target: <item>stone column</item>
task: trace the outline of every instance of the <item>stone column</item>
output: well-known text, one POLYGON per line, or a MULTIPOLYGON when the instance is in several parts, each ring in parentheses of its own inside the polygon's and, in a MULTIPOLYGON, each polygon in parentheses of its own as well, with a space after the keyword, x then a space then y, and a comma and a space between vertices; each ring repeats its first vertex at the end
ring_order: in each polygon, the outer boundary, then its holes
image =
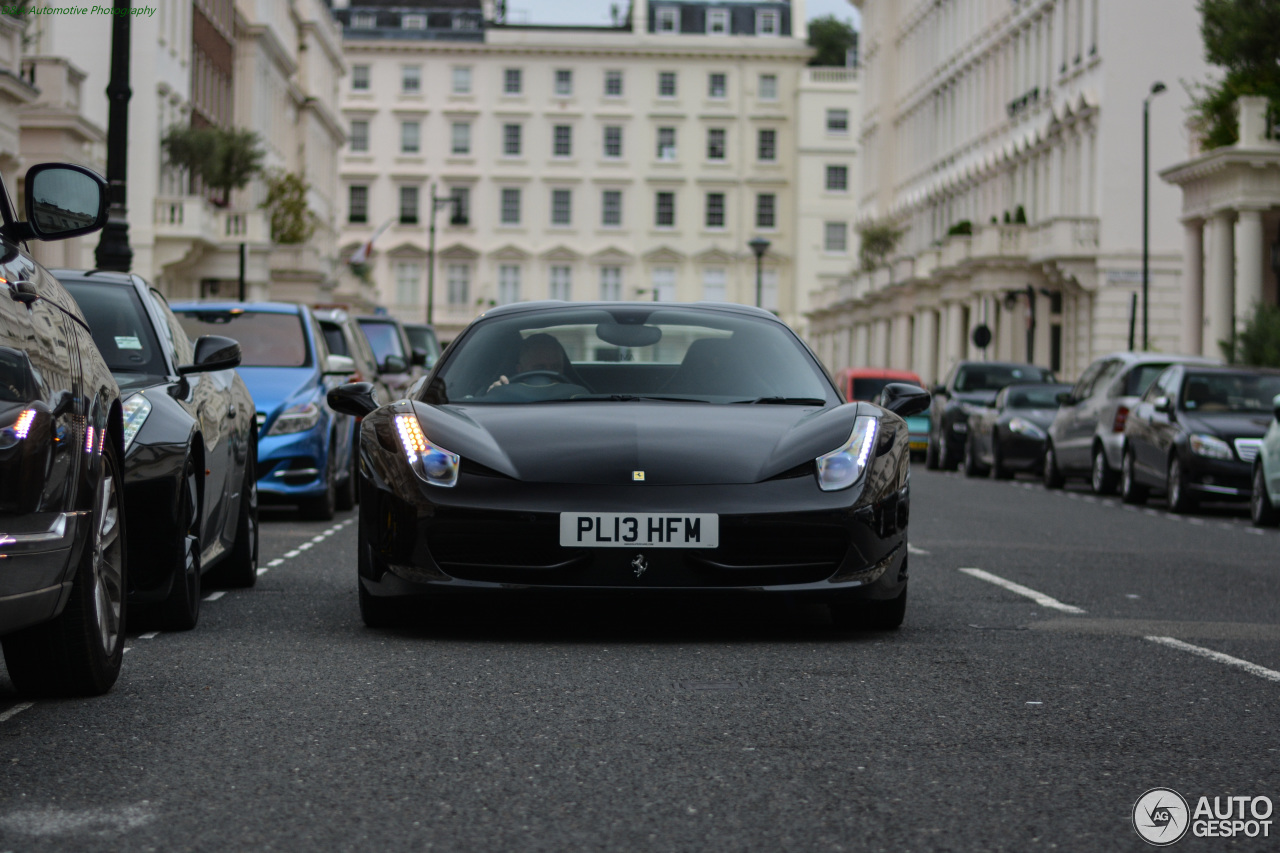
POLYGON ((952 364, 965 358, 967 353, 966 334, 963 319, 963 305, 959 302, 953 302, 948 305, 946 363, 939 368, 939 379, 949 370, 952 364))
POLYGON ((907 369, 911 363, 912 340, 911 315, 904 311, 893 318, 892 348, 888 363, 890 367, 897 369, 907 369))
MULTIPOLYGON (((969 323, 969 328, 963 330, 963 338, 965 345, 966 358, 970 360, 983 360, 983 351, 974 345, 972 339, 972 330, 985 322, 990 329, 992 318, 989 313, 984 317, 983 309, 986 302, 985 296, 981 294, 976 294, 971 297, 969 323)), ((996 343, 993 336, 992 344, 996 343)), ((991 351, 988 345, 987 352, 991 351)))
POLYGON ((933 309, 924 309, 919 314, 916 327, 916 333, 919 344, 918 350, 919 360, 913 367, 913 371, 917 373, 926 386, 936 383, 939 374, 938 367, 938 315, 933 309))
POLYGON ((1220 211, 1212 215, 1209 224, 1209 237, 1208 256, 1205 267, 1204 308, 1206 319, 1201 353, 1207 356, 1221 356, 1219 342, 1230 340, 1232 336, 1234 317, 1234 248, 1232 219, 1234 214, 1230 211, 1220 211))
POLYGON ((1234 327, 1237 332, 1242 330, 1262 297, 1264 250, 1265 241, 1261 210, 1243 209, 1238 212, 1235 237, 1235 264, 1236 276, 1234 292, 1234 327))
POLYGON ((1184 223, 1185 244, 1184 249, 1184 266, 1182 284, 1181 316, 1182 324, 1180 352, 1190 354, 1201 353, 1204 324, 1204 261, 1203 240, 1204 220, 1192 220, 1184 223))

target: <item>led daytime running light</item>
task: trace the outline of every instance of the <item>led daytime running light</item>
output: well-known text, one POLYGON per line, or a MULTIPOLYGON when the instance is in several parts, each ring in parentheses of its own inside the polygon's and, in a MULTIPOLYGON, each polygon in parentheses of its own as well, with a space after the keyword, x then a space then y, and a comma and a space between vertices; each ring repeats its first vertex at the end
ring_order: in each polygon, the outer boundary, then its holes
POLYGON ((11 428, 16 438, 20 440, 25 439, 28 435, 37 413, 35 409, 25 409, 20 413, 18 418, 11 428))
POLYGON ((859 416, 856 421, 849 439, 842 447, 816 459, 819 488, 825 491, 835 491, 848 488, 859 481, 866 469, 877 439, 879 422, 874 416, 859 416))
POLYGON ((427 439, 416 415, 410 414, 400 414, 395 416, 396 427, 407 461, 419 478, 432 485, 448 488, 455 486, 457 482, 460 463, 460 457, 434 444, 427 439))
POLYGON ((124 448, 126 453, 152 410, 152 403, 143 395, 139 393, 131 396, 123 402, 124 448))
POLYGON ((95 445, 95 427, 89 424, 86 429, 85 453, 92 453, 95 445))

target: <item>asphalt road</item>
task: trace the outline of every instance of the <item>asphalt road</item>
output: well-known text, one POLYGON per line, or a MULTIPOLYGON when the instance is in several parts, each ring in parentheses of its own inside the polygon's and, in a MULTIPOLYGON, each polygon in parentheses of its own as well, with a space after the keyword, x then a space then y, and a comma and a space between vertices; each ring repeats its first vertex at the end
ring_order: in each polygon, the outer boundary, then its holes
MULTIPOLYGON (((1146 789, 1165 785, 1187 797, 1280 796, 1280 532, 1253 532, 1241 508, 1217 508, 1189 520, 1096 500, 1079 487, 1051 494, 1030 481, 976 481, 917 469, 913 473, 911 596, 906 625, 896 633, 841 634, 831 627, 823 607, 729 602, 669 607, 620 603, 454 608, 418 629, 375 631, 362 627, 356 604, 354 522, 305 523, 282 511, 265 516, 259 586, 206 601, 196 631, 130 636, 122 679, 106 698, 25 704, 0 675, 0 851, 131 850, 727 850, 1147 850, 1130 823, 1133 804, 1146 789)), ((1183 838, 1176 850, 1279 849, 1280 809, 1270 838, 1183 838)))

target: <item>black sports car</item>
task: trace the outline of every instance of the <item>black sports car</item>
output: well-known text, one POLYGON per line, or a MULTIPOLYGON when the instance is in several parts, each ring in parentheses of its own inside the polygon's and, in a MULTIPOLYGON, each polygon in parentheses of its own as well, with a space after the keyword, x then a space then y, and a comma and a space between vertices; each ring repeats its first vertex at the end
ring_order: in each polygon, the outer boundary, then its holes
POLYGON ((121 390, 124 419, 124 489, 131 570, 128 599, 132 605, 156 605, 159 624, 165 630, 191 630, 198 622, 203 574, 226 585, 249 588, 256 580, 258 509, 255 468, 256 444, 255 407, 244 382, 234 369, 241 361, 240 344, 229 338, 208 334, 192 344, 163 297, 137 275, 104 271, 55 270, 51 271, 78 302, 93 331, 93 336, 121 390))
POLYGON ((954 470, 961 462, 967 441, 969 416, 990 405, 999 390, 1007 385, 1018 383, 1050 383, 1056 381, 1051 370, 1024 363, 969 361, 961 361, 952 366, 944 382, 934 386, 930 414, 931 431, 926 456, 926 467, 930 469, 954 470))
POLYGON ((1017 471, 1038 470, 1042 469, 1048 428, 1053 423, 1059 404, 1059 397, 1071 391, 1072 385, 1048 384, 1019 384, 1007 386, 999 391, 990 406, 977 409, 968 416, 968 434, 962 466, 966 477, 984 476, 989 473, 996 479, 1009 479, 1017 471))
POLYGON ((487 592, 540 590, 783 593, 826 601, 839 624, 892 628, 902 623, 907 596, 908 434, 903 418, 926 407, 929 393, 911 385, 890 385, 884 405, 842 402, 830 377, 794 333, 770 313, 745 306, 616 303, 524 303, 491 310, 473 322, 448 349, 413 399, 379 406, 368 383, 348 384, 329 393, 330 407, 363 417, 360 446, 359 600, 366 625, 385 626, 400 617, 397 599, 487 592))

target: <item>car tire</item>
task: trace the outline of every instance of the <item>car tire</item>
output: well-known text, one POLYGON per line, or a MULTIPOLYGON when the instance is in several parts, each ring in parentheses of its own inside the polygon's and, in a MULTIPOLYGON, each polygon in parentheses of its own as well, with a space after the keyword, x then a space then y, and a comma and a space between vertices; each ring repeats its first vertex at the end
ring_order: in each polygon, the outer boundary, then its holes
POLYGON ((960 464, 960 460, 953 458, 954 454, 951 448, 953 442, 947 437, 945 433, 939 439, 938 464, 938 469, 945 471, 955 471, 960 464))
POLYGON ((997 435, 993 434, 992 439, 992 455, 993 463, 991 467, 991 475, 993 479, 1000 480, 1008 480, 1013 478, 1015 472, 1005 466, 1001 449, 997 435))
POLYGON ((90 524, 66 606, 57 618, 5 636, 1 642, 10 680, 20 694, 32 696, 84 696, 105 694, 118 679, 124 650, 127 573, 121 470, 110 442, 103 450, 103 471, 96 490, 90 524))
POLYGON ((1045 489, 1061 489, 1065 483, 1065 478, 1058 465, 1056 454, 1052 443, 1046 443, 1042 471, 1042 481, 1045 489))
POLYGON ((335 508, 339 511, 351 510, 356 505, 357 478, 356 463, 356 451, 354 446, 347 467, 346 475, 337 487, 335 497, 335 508))
POLYGON ((169 594, 159 605, 159 624, 163 631, 184 631, 193 629, 198 624, 201 596, 201 577, 199 528, 200 524, 199 483, 193 462, 189 457, 185 463, 178 499, 178 529, 169 553, 178 555, 175 560, 174 573, 169 594))
POLYGON ((331 520, 334 516, 336 511, 337 494, 336 479, 332 467, 333 458, 331 453, 326 466, 326 489, 320 496, 302 501, 299 505, 300 512, 304 519, 323 521, 331 520))
POLYGON ((1167 489, 1166 493, 1169 511, 1178 514, 1186 514, 1192 512, 1196 508, 1197 502, 1191 491, 1187 488, 1186 477, 1181 461, 1176 454, 1171 456, 1168 469, 1167 489))
POLYGON ((925 468, 928 470, 938 470, 939 466, 938 451, 938 447, 939 441, 930 435, 928 444, 925 453, 925 468))
POLYGON ((1135 505, 1145 504, 1149 494, 1149 488, 1137 481, 1135 467, 1136 463, 1134 452, 1127 447, 1123 452, 1120 479, 1121 500, 1126 504, 1135 505))
POLYGON ((1101 446, 1094 448, 1091 470, 1091 486, 1094 493, 1098 495, 1105 496, 1113 494, 1116 490, 1119 477, 1117 472, 1108 464, 1104 450, 1101 446))
POLYGON ((259 531, 259 513, 255 456, 255 452, 252 447, 245 468, 240 507, 233 550, 217 568, 211 572, 210 579, 219 585, 235 588, 251 588, 256 584, 258 563, 259 531))
POLYGON ((896 598, 884 600, 864 599, 832 602, 829 607, 833 624, 840 630, 866 630, 879 631, 898 630, 904 621, 908 594, 907 586, 896 598))
POLYGON ((965 450, 962 463, 964 476, 972 478, 987 476, 987 471, 978 461, 971 437, 965 444, 965 450))
POLYGON ((1252 491, 1250 505, 1252 523, 1258 527, 1273 527, 1280 523, 1280 512, 1271 501, 1267 491, 1261 461, 1254 465, 1252 481, 1252 491))

